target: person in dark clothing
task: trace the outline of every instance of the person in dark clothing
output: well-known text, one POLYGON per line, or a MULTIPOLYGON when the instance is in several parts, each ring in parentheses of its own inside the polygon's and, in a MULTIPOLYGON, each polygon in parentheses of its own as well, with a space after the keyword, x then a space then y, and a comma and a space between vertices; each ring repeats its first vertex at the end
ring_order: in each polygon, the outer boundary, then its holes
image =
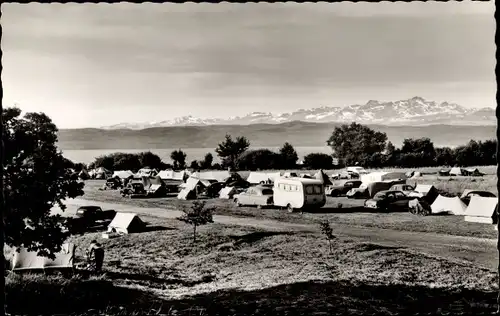
POLYGON ((87 251, 87 259, 89 263, 92 270, 98 273, 101 272, 103 263, 104 255, 104 250, 99 243, 95 240, 93 240, 90 245, 87 251))

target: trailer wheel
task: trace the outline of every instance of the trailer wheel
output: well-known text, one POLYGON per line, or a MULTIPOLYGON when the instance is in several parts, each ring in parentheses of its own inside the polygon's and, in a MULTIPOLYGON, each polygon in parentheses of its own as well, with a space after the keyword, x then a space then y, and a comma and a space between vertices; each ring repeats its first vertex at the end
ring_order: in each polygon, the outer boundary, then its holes
POLYGON ((291 204, 287 204, 287 210, 289 213, 293 213, 294 211, 294 210, 291 204))

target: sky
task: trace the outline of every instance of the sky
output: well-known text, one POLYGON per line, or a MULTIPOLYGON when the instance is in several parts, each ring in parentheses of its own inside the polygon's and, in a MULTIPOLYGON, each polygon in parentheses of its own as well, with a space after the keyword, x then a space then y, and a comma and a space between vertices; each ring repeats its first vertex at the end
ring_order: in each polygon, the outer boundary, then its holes
POLYGON ((297 3, 143 4, 2 4, 2 28, 4 107, 16 105, 26 112, 44 112, 61 128, 99 127, 125 122, 157 122, 187 115, 203 118, 221 118, 244 115, 254 111, 281 113, 292 112, 302 108, 364 104, 369 100, 394 101, 420 96, 437 102, 454 102, 467 107, 496 107, 494 2, 465 2, 297 3))

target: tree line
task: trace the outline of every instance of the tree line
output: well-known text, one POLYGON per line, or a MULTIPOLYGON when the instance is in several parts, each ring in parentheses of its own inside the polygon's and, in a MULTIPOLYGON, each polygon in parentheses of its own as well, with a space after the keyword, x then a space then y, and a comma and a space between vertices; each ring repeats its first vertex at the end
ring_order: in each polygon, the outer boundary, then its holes
POLYGON ((315 169, 333 169, 357 165, 369 168, 396 167, 409 168, 440 166, 457 166, 464 167, 496 164, 496 140, 477 141, 471 140, 466 144, 455 148, 445 147, 436 147, 429 138, 405 138, 402 145, 399 149, 388 139, 386 134, 357 123, 352 123, 336 127, 326 142, 332 150, 332 154, 316 153, 311 153, 305 156, 302 165, 298 165, 298 155, 293 146, 287 142, 277 151, 266 149, 249 149, 250 143, 246 137, 240 136, 234 138, 230 135, 226 135, 224 140, 219 144, 215 150, 222 163, 213 163, 213 157, 212 153, 207 153, 203 160, 194 160, 187 164, 187 154, 180 149, 173 151, 170 156, 174 164, 165 164, 159 156, 149 151, 136 154, 124 153, 115 153, 98 157, 90 164, 88 168, 104 167, 111 170, 131 170, 135 171, 146 166, 158 169, 183 169, 187 167, 198 170, 213 169, 217 170, 230 168, 236 170, 294 169, 298 168, 315 169), (339 163, 334 165, 334 157, 339 163))

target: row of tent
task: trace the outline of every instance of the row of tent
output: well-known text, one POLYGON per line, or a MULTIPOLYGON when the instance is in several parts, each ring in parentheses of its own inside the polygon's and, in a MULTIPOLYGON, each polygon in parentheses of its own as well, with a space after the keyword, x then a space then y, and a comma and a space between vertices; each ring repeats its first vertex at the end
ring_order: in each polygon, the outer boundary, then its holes
POLYGON ((428 185, 418 184, 414 190, 422 195, 419 196, 426 198, 426 201, 431 205, 431 214, 449 214, 465 216, 463 220, 470 222, 487 223, 492 224, 493 217, 496 211, 498 201, 498 197, 484 197, 476 195, 472 195, 468 206, 461 199, 473 190, 465 190, 461 196, 447 197, 439 194, 436 188, 432 185, 428 185))
MULTIPOLYGON (((74 266, 75 253, 76 247, 74 243, 65 243, 59 252, 55 253, 55 258, 51 259, 46 257, 40 256, 35 251, 28 251, 25 247, 20 247, 19 251, 15 251, 12 260, 11 271, 22 271, 45 270, 49 269, 51 270, 72 269, 74 266)), ((135 213, 126 213, 118 212, 108 226, 108 232, 114 232, 122 234, 137 233, 143 231, 146 225, 135 213)))
POLYGON ((444 169, 441 170, 437 173, 441 176, 482 176, 485 174, 481 172, 476 168, 465 168, 455 167, 448 170, 444 169))

